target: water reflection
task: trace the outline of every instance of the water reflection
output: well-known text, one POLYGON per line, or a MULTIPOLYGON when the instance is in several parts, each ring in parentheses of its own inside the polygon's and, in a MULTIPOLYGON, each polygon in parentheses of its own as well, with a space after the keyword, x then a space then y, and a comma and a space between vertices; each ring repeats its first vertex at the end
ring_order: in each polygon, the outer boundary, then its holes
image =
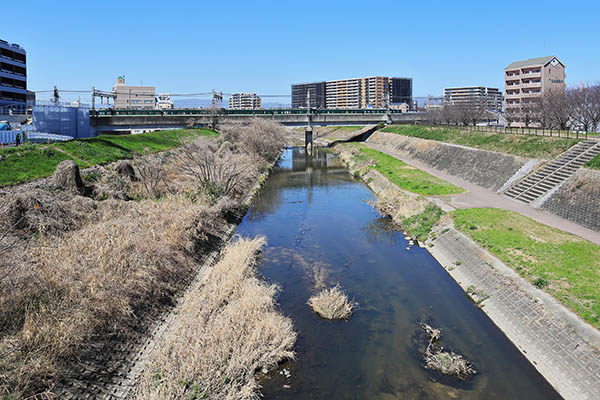
POLYGON ((467 299, 464 293, 425 249, 415 247, 406 252, 407 241, 365 201, 373 200, 372 193, 362 184, 352 179, 333 155, 318 151, 309 158, 301 148, 287 151, 237 231, 244 236, 267 235, 268 244, 260 270, 264 277, 283 288, 278 299, 283 313, 293 318, 299 336, 296 347, 297 359, 280 367, 290 369, 290 378, 275 371, 262 382, 265 399, 448 399, 455 398, 490 399, 525 398, 529 400, 560 398, 557 394, 485 315, 467 299), (416 324, 421 319, 442 330, 444 347, 465 355, 481 373, 468 382, 455 381, 425 370, 421 364, 422 339, 420 329, 416 324), (361 306, 348 321, 325 321, 317 317, 305 303, 317 290, 339 283, 361 306))

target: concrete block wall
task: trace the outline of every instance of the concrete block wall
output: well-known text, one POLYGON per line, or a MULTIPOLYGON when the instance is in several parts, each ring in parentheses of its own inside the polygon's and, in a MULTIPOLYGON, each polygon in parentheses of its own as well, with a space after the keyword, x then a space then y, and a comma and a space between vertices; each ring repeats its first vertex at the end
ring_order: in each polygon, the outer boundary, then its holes
POLYGON ((584 168, 580 169, 570 178, 543 204, 541 208, 570 221, 574 222, 596 231, 600 232, 600 171, 591 170, 584 168))
POLYGON ((498 190, 522 167, 531 160, 524 158, 490 151, 482 150, 435 141, 421 139, 385 132, 377 132, 368 139, 368 143, 373 143, 384 148, 397 151, 410 158, 418 160, 432 167, 494 191, 498 190))

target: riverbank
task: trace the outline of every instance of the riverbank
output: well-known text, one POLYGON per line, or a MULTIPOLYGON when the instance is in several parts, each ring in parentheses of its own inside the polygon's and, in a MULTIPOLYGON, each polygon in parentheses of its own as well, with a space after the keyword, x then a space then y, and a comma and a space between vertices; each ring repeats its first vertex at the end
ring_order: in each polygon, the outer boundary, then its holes
POLYGON ((1 324, 2 351, 0 392, 17 398, 38 394, 73 399, 86 393, 98 395, 111 393, 110 388, 124 390, 123 377, 153 328, 153 321, 167 315, 205 263, 214 259, 214 252, 224 244, 247 208, 244 193, 254 193, 277 158, 283 144, 276 125, 261 123, 257 126, 237 126, 224 129, 219 140, 204 138, 171 151, 147 156, 131 164, 118 163, 97 169, 92 184, 81 179, 76 163, 61 165, 54 177, 6 189, 1 193, 3 208, 0 213, 0 251, 4 253, 0 260, 3 314, 1 324), (97 186, 113 185, 115 189, 110 196, 98 196, 97 186))
MULTIPOLYGON (((596 398, 600 390, 595 373, 600 365, 600 337, 597 330, 583 322, 549 295, 518 276, 513 270, 492 256, 488 251, 454 228, 451 215, 443 215, 440 222, 435 221, 425 243, 430 252, 478 305, 484 310, 496 324, 563 396, 568 399, 596 398), (579 357, 571 357, 574 352, 579 357)), ((392 217, 402 225, 403 219, 396 216, 397 210, 422 210, 424 201, 434 201, 448 212, 455 209, 441 197, 424 199, 412 193, 407 193, 372 168, 369 173, 357 173, 369 185, 379 199, 385 201, 391 189, 402 194, 400 207, 390 207, 392 217)), ((585 296, 577 298, 584 304, 592 302, 591 316, 585 312, 581 314, 593 323, 597 310, 598 304, 592 291, 592 299, 585 296)), ((341 157, 348 163, 353 155, 347 151, 341 151, 341 157)), ((554 289, 563 280, 552 274, 554 289)), ((538 275, 530 278, 540 285, 545 279, 538 275)), ((495 238, 491 238, 489 246, 493 246, 495 238)), ((563 289, 568 289, 563 283, 563 289)))

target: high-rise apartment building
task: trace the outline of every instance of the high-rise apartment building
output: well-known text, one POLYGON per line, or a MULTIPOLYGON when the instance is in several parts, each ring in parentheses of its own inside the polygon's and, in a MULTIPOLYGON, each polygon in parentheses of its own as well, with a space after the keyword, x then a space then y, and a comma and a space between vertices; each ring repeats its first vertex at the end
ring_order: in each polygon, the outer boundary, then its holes
POLYGON ((116 81, 115 87, 113 87, 113 91, 116 95, 114 106, 115 109, 154 109, 156 105, 155 90, 155 86, 131 86, 125 85, 125 79, 123 76, 119 76, 116 81))
POLYGON ((371 107, 378 108, 405 103, 410 106, 412 102, 412 78, 397 78, 377 76, 337 80, 292 85, 292 108, 306 107, 307 93, 310 93, 310 99, 311 107, 334 109, 355 108, 366 108, 371 107))
POLYGON ((298 108, 307 107, 307 98, 310 102, 310 107, 323 109, 326 108, 326 100, 325 96, 326 88, 326 81, 321 81, 319 82, 315 82, 296 84, 291 84, 291 91, 292 99, 291 104, 292 108, 298 108))
POLYGON ((501 91, 497 88, 492 88, 480 86, 474 87, 460 87, 444 88, 444 103, 454 105, 468 105, 473 104, 480 105, 484 105, 486 110, 497 112, 502 110, 503 99, 501 91))
POLYGON ((10 44, 4 40, 0 40, 0 106, 26 107, 27 103, 27 85, 26 62, 26 51, 17 44, 10 44))
POLYGON ((262 106, 261 98, 254 93, 234 93, 229 99, 229 109, 260 109, 262 106))
POLYGON ((551 90, 565 90, 565 66, 556 56, 548 56, 546 57, 534 58, 526 60, 513 62, 504 69, 505 95, 505 112, 512 126, 520 126, 529 125, 529 121, 524 120, 528 118, 528 109, 532 105, 539 101, 541 96, 551 90))

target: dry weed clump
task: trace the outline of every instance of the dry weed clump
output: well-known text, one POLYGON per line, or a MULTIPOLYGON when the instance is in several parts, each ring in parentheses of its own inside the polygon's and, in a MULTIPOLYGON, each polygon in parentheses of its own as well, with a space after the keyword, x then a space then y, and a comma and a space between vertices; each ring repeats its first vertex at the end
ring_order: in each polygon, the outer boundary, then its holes
POLYGON ((260 159, 263 160, 263 164, 274 162, 280 154, 285 145, 284 128, 280 125, 270 120, 255 118, 248 123, 237 123, 224 125, 221 129, 222 134, 225 141, 235 144, 239 152, 243 152, 260 159))
POLYGON ((429 337, 429 343, 423 355, 424 365, 426 369, 435 370, 445 375, 453 376, 462 380, 466 380, 471 376, 477 373, 472 364, 461 355, 451 352, 444 351, 443 347, 437 343, 441 337, 441 330, 434 328, 423 322, 417 324, 426 332, 429 337))
POLYGON ((275 286, 266 284, 257 277, 255 267, 257 253, 265 243, 263 238, 241 239, 227 246, 220 261, 208 273, 204 280, 186 295, 173 323, 157 344, 144 369, 139 388, 138 399, 257 399, 259 387, 254 376, 256 371, 263 368, 271 369, 280 361, 295 357, 292 348, 296 338, 291 320, 278 312, 274 298, 277 291, 275 286))
POLYGON ((221 211, 212 210, 203 205, 193 204, 184 198, 169 198, 159 202, 150 201, 132 203, 132 207, 121 209, 121 216, 92 224, 72 233, 57 237, 44 237, 29 251, 28 267, 20 280, 11 274, 13 290, 2 295, 0 302, 3 312, 0 321, 4 334, 13 326, 13 334, 3 337, 0 344, 6 351, 0 361, 0 374, 7 382, 0 382, 0 389, 22 390, 31 387, 45 387, 47 379, 52 380, 55 374, 95 336, 104 334, 126 336, 136 320, 148 312, 166 303, 190 276, 195 268, 194 251, 198 242, 210 240, 221 211))
POLYGON ((328 319, 348 319, 356 306, 355 302, 350 301, 347 296, 338 285, 337 285, 332 288, 324 290, 309 299, 308 304, 314 311, 322 317, 328 319))
POLYGON ((374 206, 383 214, 391 216, 393 220, 399 223, 406 218, 409 218, 424 212, 429 202, 423 198, 406 194, 399 190, 385 189, 377 193, 377 199, 374 203, 374 206))

